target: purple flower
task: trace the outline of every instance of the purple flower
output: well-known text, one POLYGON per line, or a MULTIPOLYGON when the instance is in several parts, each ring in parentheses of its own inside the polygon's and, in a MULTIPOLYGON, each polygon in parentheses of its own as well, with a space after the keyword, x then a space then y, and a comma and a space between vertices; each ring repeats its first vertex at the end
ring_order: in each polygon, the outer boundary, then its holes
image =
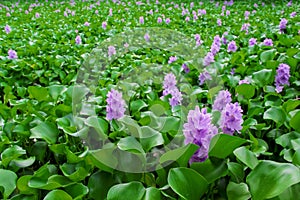
POLYGON ((242 25, 241 30, 241 31, 245 31, 248 35, 248 29, 250 26, 250 24, 248 23, 246 23, 242 25))
POLYGON ((259 6, 255 3, 254 2, 254 7, 257 8, 259 6))
POLYGON ((291 18, 294 18, 295 17, 297 13, 296 12, 292 12, 290 15, 291 18))
POLYGON ((226 10, 226 16, 230 15, 230 10, 226 10))
POLYGON ((214 62, 214 57, 213 53, 209 52, 208 52, 206 56, 204 58, 203 65, 206 66, 207 66, 214 62))
POLYGON ((232 99, 231 98, 231 93, 227 90, 221 90, 217 95, 212 108, 213 110, 217 110, 221 112, 228 103, 231 103, 232 99))
POLYGON ((175 89, 171 90, 170 95, 171 93, 171 99, 170 97, 169 102, 172 107, 175 106, 180 105, 182 100, 182 95, 180 91, 179 92, 178 88, 173 88, 175 89))
POLYGON ((147 32, 144 36, 144 39, 147 41, 145 42, 149 42, 150 38, 149 34, 147 32))
POLYGON ((175 56, 171 56, 168 61, 168 64, 170 64, 176 61, 177 59, 177 57, 175 56))
POLYGON ((190 71, 189 66, 188 68, 187 64, 183 63, 182 66, 182 67, 185 72, 185 73, 189 73, 190 71))
POLYGON ((250 40, 249 38, 249 46, 254 46, 257 42, 255 38, 251 38, 250 40))
POLYGON ((215 56, 220 50, 220 46, 214 43, 213 43, 211 47, 210 52, 215 56))
POLYGON ((247 18, 248 20, 250 13, 249 11, 245 11, 244 15, 246 20, 247 18))
POLYGON ((7 13, 6 16, 9 17, 12 15, 9 13, 7 13))
POLYGON ((160 17, 157 18, 157 23, 162 23, 162 18, 160 17))
POLYGON ((250 82, 248 80, 244 79, 245 80, 240 80, 239 83, 239 85, 244 84, 250 84, 250 82))
POLYGON ((95 10, 95 14, 98 15, 99 13, 99 11, 97 10, 95 10))
POLYGON ((224 32, 221 38, 223 44, 227 44, 226 34, 227 36, 228 34, 228 32, 224 32))
POLYGON ((163 92, 163 96, 170 94, 170 90, 174 89, 175 87, 176 89, 176 83, 177 83, 175 75, 172 73, 167 74, 164 78, 163 86, 164 90, 163 92))
POLYGON ((108 49, 108 56, 111 57, 111 56, 116 54, 116 50, 114 46, 109 46, 108 49))
POLYGON ((227 134, 233 135, 233 134, 236 130, 239 134, 239 132, 242 128, 243 119, 242 118, 243 115, 242 114, 243 111, 238 103, 237 102, 235 103, 230 103, 226 105, 224 109, 221 113, 220 127, 221 127, 223 132, 227 134))
POLYGON ((125 110, 125 102, 122 97, 122 93, 119 92, 113 89, 109 92, 108 91, 106 102, 107 102, 106 113, 107 111, 106 118, 109 120, 115 119, 119 119, 124 116, 125 110))
POLYGON ((284 85, 289 85, 290 71, 290 66, 286 64, 280 64, 276 72, 277 72, 275 79, 275 84, 277 93, 280 93, 283 89, 284 85))
POLYGON ((81 44, 82 42, 81 38, 78 34, 75 39, 76 44, 81 44))
POLYGON ((266 38, 263 43, 264 43, 265 46, 273 46, 273 42, 272 39, 270 39, 266 38))
POLYGON ((37 12, 35 15, 36 18, 39 18, 40 16, 39 12, 38 14, 37 12))
POLYGON ((200 83, 198 84, 203 85, 206 80, 211 80, 211 74, 210 76, 209 72, 205 71, 201 73, 200 72, 199 78, 198 78, 200 82, 200 83))
POLYGON ((142 24, 144 24, 144 17, 142 15, 139 19, 139 23, 142 24))
POLYGON ((197 106, 196 105, 195 110, 190 110, 187 117, 187 121, 188 122, 183 125, 183 133, 185 137, 185 139, 184 143, 186 144, 193 143, 199 146, 200 147, 197 151, 192 157, 190 161, 191 162, 201 162, 207 159, 208 155, 208 151, 210 143, 212 137, 218 133, 217 128, 212 124, 211 119, 212 121, 211 115, 207 112, 205 108, 204 108, 200 111, 199 107, 197 106))
POLYGON ((112 16, 113 15, 113 11, 111 7, 109 10, 109 16, 112 16))
POLYGON ((232 42, 229 42, 227 50, 229 52, 236 52, 237 48, 235 41, 230 41, 232 42))
POLYGON ((167 95, 171 94, 171 98, 169 100, 170 105, 173 106, 179 105, 182 99, 182 95, 181 93, 176 86, 176 82, 177 83, 175 75, 173 73, 169 73, 164 77, 163 88, 163 97, 167 95))
POLYGON ((293 6, 292 5, 292 0, 287 3, 287 7, 293 6))
POLYGON ((222 23, 221 19, 217 19, 217 23, 219 27, 220 25, 221 27, 222 23))
POLYGON ((17 59, 18 58, 17 53, 16 51, 10 49, 8 52, 8 59, 17 59))
POLYGON ((29 13, 28 10, 25 10, 25 14, 27 15, 29 13))
POLYGON ((8 34, 11 32, 11 27, 8 25, 6 25, 4 29, 5 29, 7 35, 8 34))
POLYGON ((169 24, 171 20, 169 19, 171 18, 166 18, 165 22, 167 23, 165 24, 169 24))
POLYGON ((90 26, 90 23, 89 22, 85 22, 84 25, 85 26, 90 26))
POLYGON ((102 23, 102 28, 105 29, 107 28, 107 22, 105 21, 103 22, 102 23))
POLYGON ((279 25, 279 29, 281 30, 286 29, 286 26, 288 22, 285 18, 282 18, 279 25))

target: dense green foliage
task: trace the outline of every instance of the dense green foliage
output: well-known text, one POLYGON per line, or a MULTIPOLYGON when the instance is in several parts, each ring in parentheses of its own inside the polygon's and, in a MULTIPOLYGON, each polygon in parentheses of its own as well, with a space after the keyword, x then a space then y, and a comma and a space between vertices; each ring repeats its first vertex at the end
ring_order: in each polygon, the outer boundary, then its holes
MULTIPOLYGON (((156 3, 137 5, 133 0, 129 6, 127 0, 125 5, 111 2, 79 1, 73 5, 69 2, 18 3, 2 2, 0 13, 0 190, 0 199, 75 199, 140 200, 179 199, 191 200, 206 199, 267 199, 282 200, 299 198, 300 192, 300 41, 300 4, 295 1, 289 7, 285 1, 275 1, 274 8, 268 1, 264 6, 257 0, 258 7, 254 8, 255 1, 238 1, 227 7, 221 17, 223 2, 216 7, 216 2, 204 1, 202 6, 196 1, 192 9, 189 2, 182 4, 191 11, 205 8, 206 13, 194 20, 191 13, 188 23, 182 13, 180 0, 178 9, 173 7, 178 3, 156 3), (227 45, 222 45, 214 63, 207 67, 218 70, 212 81, 200 86, 198 77, 204 68, 194 63, 189 64, 190 72, 186 74, 181 66, 187 60, 180 54, 175 62, 168 64, 169 57, 177 55, 174 50, 145 47, 131 49, 118 57, 101 71, 96 79, 93 101, 97 103, 95 115, 77 119, 75 106, 87 96, 88 92, 76 89, 82 77, 77 75, 80 69, 89 69, 82 65, 94 58, 93 50, 123 32, 131 30, 137 27, 157 27, 170 29, 182 33, 194 43, 194 34, 200 34, 204 44, 194 50, 201 61, 210 48, 215 36, 227 33, 226 40, 235 41, 238 48, 236 52, 227 52, 227 45), (243 128, 240 134, 229 135, 221 133, 212 139, 207 159, 203 162, 188 162, 198 148, 196 144, 181 145, 162 153, 153 167, 149 161, 145 171, 138 171, 146 163, 144 155, 175 141, 183 142, 182 126, 187 120, 188 111, 194 109, 196 100, 198 105, 212 113, 213 98, 220 89, 227 89, 232 95, 233 101, 239 103, 243 110, 243 128), (109 90, 117 87, 128 91, 135 90, 134 95, 123 94, 127 104, 126 116, 119 120, 106 120, 106 96, 109 90), (171 107, 166 99, 161 99, 163 75, 172 71, 179 80, 179 85, 186 106, 171 107), (290 66, 289 86, 285 86, 281 93, 275 91, 276 70, 281 62, 290 66), (138 75, 131 78, 138 83, 134 89, 120 80, 133 74, 138 75), (286 18, 288 22, 283 34, 278 29, 281 18, 286 18), (18 59, 8 59, 9 49, 17 51, 18 59), (273 39, 273 46, 266 46, 262 43, 266 38, 273 39), (244 23, 250 23, 249 33, 240 30, 244 23), (249 46, 249 38, 257 38, 257 45, 249 46), (144 73, 151 63, 155 64, 152 71, 144 73), (76 44, 75 39, 79 34, 83 44, 76 44), (248 21, 244 16, 245 11, 251 11, 248 21), (5 25, 11 26, 11 32, 5 33, 5 25), (250 84, 238 84, 243 79, 249 80, 250 84), (144 16, 145 23, 139 24, 140 16, 144 16), (107 139, 112 142, 107 145, 100 143, 107 139), (217 19, 222 19, 222 26, 217 26, 217 19), (102 29, 102 22, 107 22, 107 29, 102 29), (296 17, 289 17, 293 11, 297 12, 296 17), (163 19, 163 23, 157 23, 158 16, 163 19), (170 24, 165 23, 164 18, 170 18, 170 24), (135 167, 137 171, 126 171, 135 167), (230 10, 230 14, 226 16, 226 10, 230 10), (111 7, 113 15, 109 15, 111 7)), ((213 118, 217 122, 219 113, 213 113, 213 118)), ((112 39, 111 44, 120 42, 112 39)), ((150 40, 155 38, 150 34, 150 40)))

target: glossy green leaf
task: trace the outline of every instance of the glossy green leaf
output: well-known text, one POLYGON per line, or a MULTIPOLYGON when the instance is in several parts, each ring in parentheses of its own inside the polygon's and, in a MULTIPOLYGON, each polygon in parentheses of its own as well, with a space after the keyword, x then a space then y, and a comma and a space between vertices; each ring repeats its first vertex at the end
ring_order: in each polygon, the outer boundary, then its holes
POLYGON ((146 190, 145 194, 143 198, 143 200, 161 200, 162 198, 162 197, 161 193, 159 189, 152 187, 148 187, 150 188, 146 188, 146 190))
POLYGON ((248 99, 252 98, 255 94, 255 87, 253 85, 247 84, 240 84, 242 85, 238 85, 236 88, 236 92, 241 95, 245 98, 248 99))
POLYGON ((54 190, 50 191, 45 197, 44 200, 54 200, 52 199, 59 200, 72 200, 72 198, 69 194, 62 190, 54 190))
POLYGON ((178 194, 182 199, 189 200, 199 200, 203 194, 204 194, 208 187, 208 183, 205 178, 195 171, 195 170, 187 168, 174 168, 169 171, 168 179, 168 183, 174 192, 178 194))
POLYGON ((296 130, 298 132, 300 132, 300 122, 299 124, 300 120, 300 111, 299 111, 291 118, 290 122, 290 126, 296 130))
POLYGON ((261 200, 271 198, 279 195, 285 190, 289 187, 295 184, 300 182, 300 169, 292 164, 286 163, 278 163, 278 162, 263 160, 265 161, 261 161, 247 177, 247 182, 250 188, 253 200, 261 200))
POLYGON ((44 101, 48 99, 48 89, 44 87, 36 86, 29 86, 28 88, 28 92, 31 98, 33 98, 39 101, 44 101))
POLYGON ((273 71, 268 69, 264 69, 253 73, 252 78, 257 85, 258 83, 258 86, 262 86, 261 87, 266 85, 267 84, 271 82, 272 72, 273 71))
POLYGON ((129 199, 142 200, 144 195, 146 191, 142 183, 134 181, 134 182, 127 183, 115 185, 116 186, 111 187, 109 191, 108 190, 107 200, 127 200, 129 199))
POLYGON ((88 181, 89 195, 90 198, 95 199, 99 198, 101 199, 105 199, 107 195, 109 189, 114 185, 116 180, 114 179, 113 174, 105 172, 106 171, 97 171, 89 177, 88 181))
POLYGON ((217 157, 218 158, 225 158, 231 154, 236 148, 247 142, 247 140, 245 140, 236 136, 233 136, 225 134, 218 134, 212 138, 210 145, 209 152, 209 156, 217 157))
POLYGON ((234 152, 233 152, 236 157, 247 166, 251 169, 254 169, 258 163, 258 159, 256 158, 255 154, 245 147, 243 146, 244 147, 240 147, 234 150, 234 152))
POLYGON ((50 144, 52 144, 56 143, 59 132, 55 124, 48 122, 43 122, 41 123, 35 127, 31 129, 30 128, 31 134, 30 138, 38 138, 43 139, 50 144))
POLYGON ((286 118, 286 114, 284 112, 281 107, 272 107, 265 111, 265 112, 263 116, 263 119, 267 119, 272 120, 277 123, 281 124, 285 122, 286 118))
POLYGON ((226 188, 228 200, 246 200, 251 198, 251 195, 248 188, 247 184, 243 183, 240 183, 238 184, 234 182, 229 182, 228 186, 227 184, 227 190, 226 188))
POLYGON ((223 160, 215 160, 207 159, 203 162, 194 162, 191 164, 191 168, 193 169, 203 176, 208 182, 208 183, 212 183, 218 179, 227 175, 228 173, 227 165, 226 164, 223 160))
POLYGON ((1 169, 0 170, 0 187, 4 187, 3 188, 2 192, 1 190, 0 191, 3 195, 3 198, 6 199, 12 194, 16 187, 17 179, 17 175, 13 172, 9 170, 1 169))
POLYGON ((71 196, 73 200, 80 200, 84 198, 84 196, 86 196, 87 195, 89 191, 88 187, 84 185, 81 183, 76 183, 65 187, 64 190, 71 196))
POLYGON ((273 60, 275 56, 276 52, 276 49, 270 49, 272 50, 267 50, 261 53, 260 56, 260 60, 263 62, 270 61, 268 60, 273 60))

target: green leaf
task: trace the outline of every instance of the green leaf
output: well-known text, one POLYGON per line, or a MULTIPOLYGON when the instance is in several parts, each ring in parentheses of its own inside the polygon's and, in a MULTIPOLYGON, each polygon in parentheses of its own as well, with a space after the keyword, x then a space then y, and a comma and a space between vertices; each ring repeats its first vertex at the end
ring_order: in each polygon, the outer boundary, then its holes
POLYGON ((240 84, 242 85, 238 85, 236 88, 236 92, 244 97, 244 98, 249 99, 255 95, 255 87, 253 85, 247 84, 240 84))
POLYGON ((60 95, 67 90, 66 86, 60 85, 52 85, 48 87, 50 96, 56 101, 57 101, 57 100, 60 95))
POLYGON ((2 165, 5 167, 7 167, 12 160, 16 159, 21 156, 26 154, 26 151, 22 148, 19 146, 16 145, 12 146, 8 148, 7 148, 2 152, 1 157, 2 165))
POLYGON ((208 183, 212 183, 218 179, 227 175, 228 171, 226 163, 224 160, 215 160, 217 159, 212 160, 209 158, 210 159, 207 159, 203 162, 193 162, 191 166, 191 168, 195 170, 205 178, 208 182, 208 183))
POLYGON ((276 50, 277 49, 270 49, 272 50, 267 50, 261 53, 260 56, 260 60, 263 62, 270 61, 268 60, 273 60, 275 58, 276 50))
POLYGON ((280 107, 272 107, 265 111, 265 112, 263 116, 263 119, 267 119, 272 120, 276 123, 282 124, 284 123, 286 119, 286 115, 282 108, 280 107))
POLYGON ((186 200, 199 200, 201 197, 206 191, 208 187, 208 183, 205 178, 196 172, 195 170, 187 168, 172 168, 169 172, 168 179, 168 183, 174 192, 176 193, 182 198, 186 200))
POLYGON ((145 195, 143 199, 144 200, 159 200, 163 199, 161 197, 161 193, 159 189, 152 187, 150 187, 146 189, 145 195))
POLYGON ((300 104, 300 100, 290 99, 284 103, 283 106, 284 110, 288 113, 291 111, 295 110, 300 104))
POLYGON ((106 149, 93 150, 89 151, 89 158, 91 158, 93 164, 100 169, 101 169, 108 172, 113 172, 116 168, 118 164, 118 160, 113 155, 114 150, 115 152, 116 147, 112 148, 106 149))
POLYGON ((105 199, 107 195, 109 189, 115 184, 115 180, 112 174, 104 171, 97 171, 89 177, 88 183, 89 193, 89 197, 93 199, 105 199))
POLYGON ((300 182, 300 169, 293 165, 288 163, 279 163, 272 161, 262 160, 253 171, 251 171, 246 180, 250 188, 253 200, 261 200, 271 198, 281 194, 285 190, 289 187, 295 184, 300 182))
POLYGON ((140 138, 141 134, 141 128, 136 121, 132 119, 128 116, 125 116, 118 120, 118 122, 119 122, 127 128, 128 132, 128 134, 138 138, 140 138))
POLYGON ((117 145, 121 150, 135 153, 143 153, 143 154, 145 153, 141 145, 135 138, 136 137, 129 136, 127 137, 123 138, 122 137, 119 141, 117 145))
POLYGON ((272 78, 271 80, 272 74, 272 70, 268 69, 264 69, 253 73, 252 78, 257 85, 258 83, 258 86, 262 87, 271 82, 272 78))
POLYGON ((45 196, 46 197, 42 200, 55 200, 53 199, 58 200, 72 200, 72 198, 69 194, 62 190, 54 190, 50 192, 45 196))
POLYGON ((107 200, 126 200, 131 199, 138 200, 142 200, 142 199, 146 191, 143 185, 139 182, 134 181, 132 182, 123 184, 119 184, 112 187, 111 187, 109 191, 108 190, 107 200))
POLYGON ((247 140, 234 136, 233 136, 226 134, 216 134, 212 139, 210 143, 209 153, 209 156, 211 156, 219 158, 225 158, 231 154, 236 148, 247 142, 247 140))
POLYGON ((290 122, 290 126, 296 130, 298 132, 300 132, 300 122, 299 124, 300 120, 300 111, 299 111, 291 118, 290 122))
POLYGON ((155 130, 150 127, 146 126, 142 126, 144 127, 141 127, 141 135, 140 142, 143 147, 145 150, 147 152, 154 147, 157 146, 164 144, 164 140, 162 134, 159 132, 155 130))
MULTIPOLYGON (((5 198, 6 200, 15 189, 16 188, 17 176, 14 172, 10 171, 11 170, 0 169, 0 187, 3 187, 4 190, 2 192, 4 200, 5 198)), ((0 191, 1 193, 1 189, 0 191)))
POLYGON ((59 132, 59 131, 55 124, 53 123, 47 122, 43 122, 41 123, 35 127, 31 129, 30 128, 31 134, 30 138, 39 138, 44 139, 47 143, 52 144, 56 143, 59 132))
POLYGON ((243 183, 239 183, 239 184, 233 182, 229 182, 228 186, 227 184, 227 190, 226 188, 228 200, 245 200, 250 199, 251 195, 248 188, 247 184, 243 183))
POLYGON ((239 182, 243 180, 244 178, 244 170, 242 165, 238 163, 233 162, 229 162, 228 164, 227 162, 228 169, 230 173, 229 173, 232 178, 235 182, 239 182))
POLYGON ((256 158, 255 154, 245 147, 243 147, 245 146, 237 148, 237 149, 233 151, 235 152, 233 152, 236 157, 247 166, 251 169, 254 169, 258 163, 258 159, 256 158))
POLYGON ((79 200, 83 199, 83 197, 87 195, 89 191, 88 187, 87 187, 81 183, 77 183, 70 185, 64 188, 65 191, 71 196, 73 200, 79 200))
POLYGON ((144 108, 148 106, 144 101, 139 99, 140 100, 132 101, 130 104, 130 109, 132 113, 138 112, 139 111, 144 108))
POLYGON ((172 162, 176 161, 179 165, 180 166, 184 167, 187 166, 189 160, 199 147, 197 145, 193 144, 188 144, 188 145, 172 150, 168 151, 161 156, 160 158, 160 162, 162 165, 166 164, 170 164, 172 162))
POLYGON ((28 91, 30 98, 33 98, 39 101, 44 101, 48 99, 48 89, 44 87, 36 86, 29 86, 28 89, 28 91))
POLYGON ((294 131, 292 132, 291 132, 284 134, 277 138, 276 138, 275 142, 285 148, 293 149, 291 148, 293 148, 291 141, 295 139, 300 138, 300 133, 294 131))
POLYGON ((21 177, 20 177, 17 182, 17 187, 20 193, 23 194, 36 194, 38 193, 38 189, 32 188, 28 186, 28 184, 30 180, 32 177, 32 175, 25 175, 21 177))
POLYGON ((22 168, 25 168, 31 166, 35 161, 35 157, 33 156, 34 157, 30 157, 26 159, 15 159, 11 161, 10 165, 15 166, 22 168))

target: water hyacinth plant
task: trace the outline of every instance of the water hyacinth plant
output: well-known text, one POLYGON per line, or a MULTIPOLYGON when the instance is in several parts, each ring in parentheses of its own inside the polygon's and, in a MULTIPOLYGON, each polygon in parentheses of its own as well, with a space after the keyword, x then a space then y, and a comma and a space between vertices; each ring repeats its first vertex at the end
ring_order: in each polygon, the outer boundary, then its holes
POLYGON ((300 2, 295 0, 271 1, 204 0, 200 1, 126 0, 36 0, 18 1, 1 0, 0 5, 0 194, 0 199, 41 199, 158 200, 241 199, 262 200, 266 199, 281 200, 299 199, 300 183, 300 17, 300 2))

